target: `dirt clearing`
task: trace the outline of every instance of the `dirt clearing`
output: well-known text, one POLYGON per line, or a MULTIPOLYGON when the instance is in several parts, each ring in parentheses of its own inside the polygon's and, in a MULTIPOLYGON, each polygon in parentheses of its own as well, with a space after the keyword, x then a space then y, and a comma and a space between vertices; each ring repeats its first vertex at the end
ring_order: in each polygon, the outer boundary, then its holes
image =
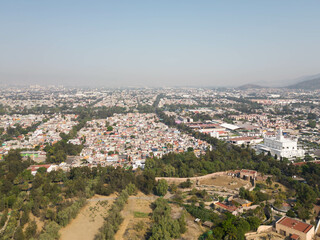
POLYGON ((120 227, 115 236, 115 239, 129 239, 133 240, 137 239, 145 239, 145 235, 146 231, 149 227, 151 222, 149 214, 153 212, 150 206, 153 201, 155 201, 157 197, 150 197, 140 192, 136 195, 138 196, 133 196, 128 199, 128 202, 121 213, 124 219, 120 227))
MULTIPOLYGON (((90 240, 94 239, 95 234, 98 233, 98 230, 102 225, 104 221, 103 217, 107 214, 107 211, 110 205, 112 204, 113 200, 105 200, 106 196, 95 196, 90 199, 95 201, 88 201, 86 205, 81 209, 77 217, 70 222, 66 227, 61 229, 60 232, 61 236, 60 240, 90 240), (101 199, 101 201, 98 200, 101 199)), ((110 196, 111 198, 116 196, 110 196)))
POLYGON ((222 175, 220 176, 216 176, 202 180, 201 181, 201 185, 211 185, 216 186, 225 187, 231 190, 238 189, 238 188, 246 186, 247 184, 251 184, 249 182, 239 178, 226 175, 222 175))

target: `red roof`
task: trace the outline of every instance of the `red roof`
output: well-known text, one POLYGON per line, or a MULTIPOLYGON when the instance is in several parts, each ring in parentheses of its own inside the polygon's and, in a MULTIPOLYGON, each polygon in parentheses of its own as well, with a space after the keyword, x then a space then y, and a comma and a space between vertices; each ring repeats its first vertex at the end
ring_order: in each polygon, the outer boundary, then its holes
POLYGON ((307 233, 313 226, 309 224, 287 217, 284 217, 277 222, 277 223, 282 225, 293 229, 304 233, 307 233))
POLYGON ((29 170, 33 171, 37 171, 39 168, 44 167, 47 169, 53 164, 47 164, 45 165, 32 165, 27 168, 29 170))
POLYGON ((226 209, 227 211, 232 212, 238 209, 236 208, 238 207, 233 206, 229 206, 224 204, 220 202, 219 202, 215 203, 215 204, 222 208, 226 209))
POLYGON ((255 174, 257 173, 257 171, 251 170, 242 169, 240 172, 242 173, 246 173, 255 174))
POLYGON ((314 160, 316 161, 302 162, 293 163, 293 165, 297 166, 301 166, 307 164, 307 163, 311 163, 320 164, 320 161, 318 160, 314 160))
POLYGON ((300 239, 300 236, 296 235, 297 234, 293 234, 289 237, 292 239, 296 240, 300 239))

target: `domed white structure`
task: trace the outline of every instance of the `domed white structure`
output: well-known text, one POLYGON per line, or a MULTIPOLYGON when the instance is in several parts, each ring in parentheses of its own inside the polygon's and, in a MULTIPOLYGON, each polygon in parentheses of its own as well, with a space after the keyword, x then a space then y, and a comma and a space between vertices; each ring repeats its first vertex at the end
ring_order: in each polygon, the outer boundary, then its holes
POLYGON ((270 152, 273 156, 277 155, 279 157, 284 157, 289 159, 298 158, 303 158, 306 152, 302 149, 298 149, 297 140, 298 139, 292 140, 294 139, 284 138, 284 137, 282 133, 282 130, 280 129, 277 137, 273 137, 269 138, 265 137, 263 143, 256 146, 257 151, 260 152, 270 152))

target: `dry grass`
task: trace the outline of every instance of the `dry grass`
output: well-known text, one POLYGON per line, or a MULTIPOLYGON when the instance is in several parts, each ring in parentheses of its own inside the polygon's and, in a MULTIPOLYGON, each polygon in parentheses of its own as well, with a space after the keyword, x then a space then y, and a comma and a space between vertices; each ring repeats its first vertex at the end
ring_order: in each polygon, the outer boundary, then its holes
MULTIPOLYGON (((181 235, 180 240, 191 240, 198 239, 201 234, 205 232, 205 231, 200 224, 194 222, 194 220, 195 218, 190 215, 190 214, 186 212, 186 216, 187 230, 184 234, 181 235)), ((183 208, 175 204, 170 204, 171 210, 171 217, 174 219, 180 218, 183 208)))
POLYGON ((107 214, 107 210, 112 203, 109 199, 106 206, 103 201, 104 196, 95 196, 92 198, 97 199, 101 198, 102 202, 94 201, 88 202, 86 206, 82 208, 77 217, 70 222, 66 227, 61 229, 60 232, 61 236, 60 240, 89 240, 94 239, 95 234, 98 233, 98 229, 102 226, 104 221, 103 217, 107 214))
POLYGON ((155 200, 149 199, 140 199, 135 197, 143 197, 141 198, 148 197, 144 194, 140 192, 133 198, 129 198, 128 202, 125 206, 122 212, 122 217, 123 215, 124 220, 115 236, 115 239, 126 239, 124 240, 130 239, 135 240, 145 239, 145 234, 150 225, 151 221, 149 215, 152 211, 150 205, 155 200), (141 229, 137 230, 137 224, 139 223, 144 227, 141 229), (146 217, 142 218, 138 217, 137 216, 137 212, 141 213, 139 215, 140 216, 142 215, 146 217))
POLYGON ((231 190, 234 190, 244 186, 248 184, 250 182, 239 178, 226 175, 220 175, 222 176, 217 176, 201 180, 200 184, 203 185, 212 185, 216 186, 225 187, 231 190))

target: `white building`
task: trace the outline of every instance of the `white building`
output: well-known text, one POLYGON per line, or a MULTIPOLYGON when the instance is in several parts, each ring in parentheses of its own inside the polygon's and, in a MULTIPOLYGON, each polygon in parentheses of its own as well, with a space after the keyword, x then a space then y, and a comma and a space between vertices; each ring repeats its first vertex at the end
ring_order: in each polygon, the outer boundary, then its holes
POLYGON ((234 138, 231 138, 227 141, 233 144, 240 145, 244 144, 247 145, 255 145, 260 143, 264 140, 263 138, 251 137, 238 137, 234 138))
POLYGON ((282 130, 279 130, 278 136, 269 138, 264 137, 264 141, 262 144, 258 144, 257 147, 258 152, 270 152, 273 156, 277 155, 279 157, 284 157, 290 159, 300 157, 300 158, 304 157, 305 153, 306 152, 302 149, 298 149, 297 142, 297 140, 286 138, 283 137, 282 130))

